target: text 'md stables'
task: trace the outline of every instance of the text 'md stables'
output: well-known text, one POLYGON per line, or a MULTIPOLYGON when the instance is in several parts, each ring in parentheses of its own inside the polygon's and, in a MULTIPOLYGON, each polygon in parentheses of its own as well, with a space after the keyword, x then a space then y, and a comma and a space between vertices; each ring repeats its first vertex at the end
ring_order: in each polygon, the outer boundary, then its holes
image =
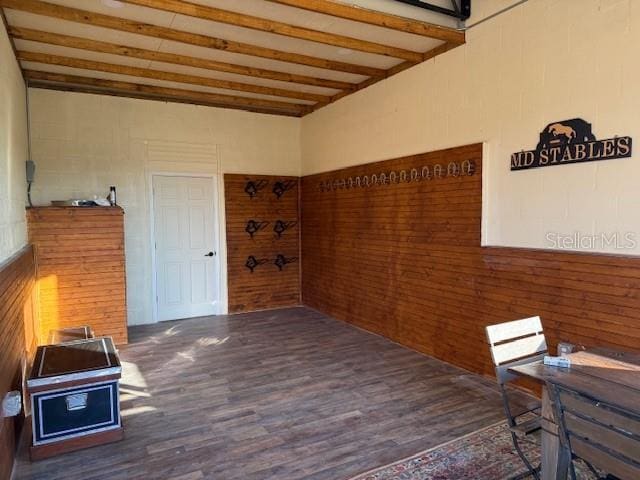
POLYGON ((540 134, 540 140, 535 150, 517 152, 511 155, 511 171, 574 163, 632 157, 632 139, 628 136, 616 137, 597 141, 591 130, 591 124, 578 118, 548 124, 540 134))

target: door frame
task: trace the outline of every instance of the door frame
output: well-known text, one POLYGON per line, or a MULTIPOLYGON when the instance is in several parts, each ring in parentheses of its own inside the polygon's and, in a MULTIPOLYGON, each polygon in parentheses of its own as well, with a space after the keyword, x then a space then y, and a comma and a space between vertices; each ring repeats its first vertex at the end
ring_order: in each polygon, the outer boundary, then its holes
POLYGON ((220 210, 218 174, 189 172, 152 171, 148 173, 148 181, 150 224, 151 269, 152 283, 152 317, 153 323, 158 323, 158 303, 157 280, 157 260, 155 216, 155 208, 153 182, 154 177, 175 177, 208 178, 213 189, 213 216, 212 220, 216 234, 214 245, 217 260, 215 270, 217 290, 216 295, 217 299, 214 315, 221 315, 225 313, 226 303, 222 298, 222 295, 226 290, 221 283, 227 280, 222 274, 222 257, 220 249, 221 244, 222 222, 222 213, 220 210))

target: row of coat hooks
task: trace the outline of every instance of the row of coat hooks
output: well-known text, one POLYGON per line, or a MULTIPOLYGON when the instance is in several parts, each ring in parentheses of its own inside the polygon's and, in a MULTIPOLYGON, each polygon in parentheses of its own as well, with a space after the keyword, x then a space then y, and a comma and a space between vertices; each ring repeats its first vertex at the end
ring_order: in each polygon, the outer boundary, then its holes
POLYGON ((249 255, 245 264, 245 266, 249 269, 251 273, 254 273, 254 270, 261 265, 271 262, 277 267, 278 267, 279 271, 283 271, 284 267, 288 264, 297 262, 298 258, 296 257, 287 257, 282 254, 277 254, 276 258, 272 261, 271 259, 267 258, 262 258, 258 259, 253 255, 249 255))
MULTIPOLYGON (((244 190, 247 195, 252 199, 258 195, 261 190, 268 186, 270 180, 263 179, 258 180, 251 180, 246 182, 244 190)), ((278 200, 288 191, 292 189, 296 186, 297 182, 296 180, 281 180, 274 182, 271 190, 278 200)))
MULTIPOLYGON (((251 219, 247 221, 247 226, 246 224, 245 230, 253 240, 255 234, 263 230, 269 225, 270 221, 259 221, 251 219)), ((297 225, 297 221, 291 221, 275 220, 273 230, 275 233, 276 238, 281 238, 284 233, 291 228, 297 225)))
POLYGON ((366 188, 381 185, 386 185, 424 181, 449 177, 470 176, 474 175, 476 171, 476 165, 474 160, 466 160, 460 163, 456 162, 450 162, 445 166, 441 164, 436 164, 431 167, 425 165, 420 169, 415 168, 396 171, 382 172, 378 174, 356 176, 352 176, 345 178, 321 181, 318 188, 323 192, 341 189, 362 188, 366 188))

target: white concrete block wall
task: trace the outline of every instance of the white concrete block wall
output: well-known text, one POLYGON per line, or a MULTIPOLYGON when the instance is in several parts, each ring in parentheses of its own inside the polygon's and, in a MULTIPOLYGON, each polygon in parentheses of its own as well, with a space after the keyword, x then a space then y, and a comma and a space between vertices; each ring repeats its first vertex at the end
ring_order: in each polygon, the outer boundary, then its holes
POLYGON ((24 206, 26 202, 25 162, 28 155, 26 101, 24 83, 4 27, 0 21, 0 264, 25 245, 27 240, 24 206))
MULTIPOLYGON (((117 184, 119 200, 126 210, 126 238, 129 321, 134 324, 152 320, 149 179, 150 171, 205 173, 306 174, 476 142, 485 142, 485 244, 524 247, 551 248, 548 233, 614 234, 640 233, 640 194, 637 187, 640 170, 637 153, 629 159, 545 168, 522 172, 509 172, 510 153, 535 147, 540 130, 550 122, 579 116, 592 123, 597 138, 630 135, 640 142, 640 62, 635 61, 640 43, 640 2, 627 0, 531 0, 468 31, 467 44, 342 100, 300 120, 203 107, 31 89, 33 152, 38 168, 33 198, 38 202, 104 194, 109 185, 117 184), (157 140, 216 147, 211 163, 149 160, 147 142, 157 140)), ((22 162, 25 156, 24 132, 13 132, 11 171, 12 202, 6 201, 8 188, 0 192, 0 256, 26 241, 20 205, 24 203, 22 162)), ((515 2, 511 0, 475 0, 471 24, 515 2)), ((640 235, 635 249, 621 251, 610 245, 594 246, 597 251, 640 255, 640 235)), ((21 97, 16 71, 8 75, 15 92, 0 91, 8 100, 21 97)), ((224 222, 223 191, 219 191, 220 217, 224 222)), ((0 54, 10 60, 8 42, 0 54)), ((0 70, 0 80, 7 84, 7 70, 0 70)), ((8 151, 8 141, 0 136, 0 146, 8 151)), ((0 167, 9 172, 6 161, 0 167)), ((223 228, 220 241, 225 244, 223 228)), ((11 129, 2 128, 1 136, 11 129)), ((6 122, 6 110, 0 120, 6 122)))
MULTIPOLYGON (((30 89, 33 157, 37 164, 37 177, 33 189, 34 204, 48 204, 51 200, 74 198, 92 198, 94 194, 105 196, 110 185, 117 185, 118 203, 125 209, 125 241, 127 276, 128 318, 130 324, 150 323, 153 317, 149 180, 152 172, 219 174, 219 214, 224 226, 224 199, 222 189, 222 173, 238 173, 300 175, 300 123, 299 119, 195 106, 103 96, 30 89), (164 155, 159 159, 149 155, 149 146, 154 142, 167 143, 178 152, 173 159, 164 155), (190 153, 194 148, 200 151, 210 149, 212 156, 194 161, 190 153), (180 155, 180 145, 184 146, 184 155, 180 155)), ((226 255, 224 229, 221 227, 219 259, 223 276, 221 298, 226 299, 225 266, 226 255)))
MULTIPOLYGON (((640 2, 625 0, 531 0, 468 30, 467 44, 317 111, 302 119, 302 173, 306 174, 476 142, 487 142, 485 203, 485 244, 549 249, 548 232, 588 235, 635 233, 637 240, 636 248, 622 250, 610 245, 596 246, 595 251, 640 255, 640 190, 636 187, 640 172, 640 81, 640 62, 636 62, 640 48, 640 2), (536 147, 539 132, 550 122, 577 117, 590 121, 597 139, 629 134, 636 140, 634 158, 545 168, 521 172, 509 172, 511 153, 536 147)), ((516 1, 474 0, 474 15, 470 24, 516 1)))

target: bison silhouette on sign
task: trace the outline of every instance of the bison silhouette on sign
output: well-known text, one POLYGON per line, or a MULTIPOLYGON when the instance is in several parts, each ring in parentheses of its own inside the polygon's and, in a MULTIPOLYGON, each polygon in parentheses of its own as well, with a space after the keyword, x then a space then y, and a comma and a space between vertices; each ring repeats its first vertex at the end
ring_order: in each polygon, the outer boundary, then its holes
POLYGON ((546 126, 540 134, 540 139, 536 149, 538 151, 545 149, 573 143, 581 143, 591 141, 595 141, 595 137, 592 131, 591 124, 580 118, 575 118, 552 123, 546 126))

